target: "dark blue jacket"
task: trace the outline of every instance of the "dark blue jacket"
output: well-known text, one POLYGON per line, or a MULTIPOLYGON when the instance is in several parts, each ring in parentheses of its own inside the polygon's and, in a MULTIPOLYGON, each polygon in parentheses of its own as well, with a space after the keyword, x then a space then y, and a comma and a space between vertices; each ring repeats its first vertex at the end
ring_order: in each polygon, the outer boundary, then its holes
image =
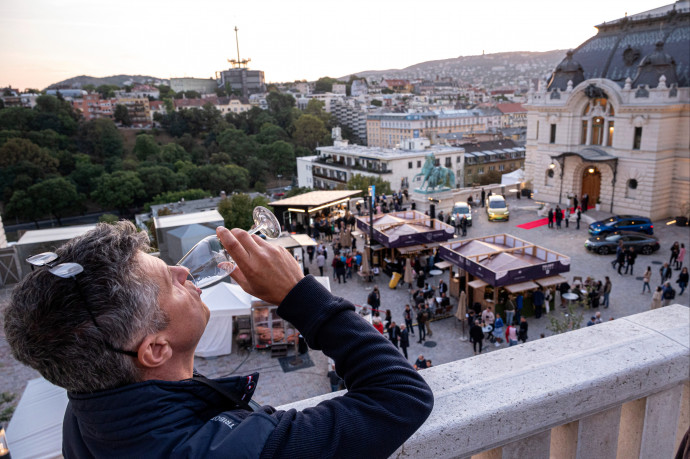
MULTIPOLYGON (((337 373, 344 379, 348 392, 300 412, 293 410, 276 412, 272 407, 263 407, 258 413, 228 408, 228 402, 214 390, 194 380, 174 381, 147 381, 93 394, 69 394, 70 401, 65 416, 63 432, 63 454, 66 458, 81 457, 224 457, 301 458, 350 457, 388 457, 426 420, 433 406, 433 397, 430 388, 390 342, 356 313, 350 302, 332 295, 311 276, 306 276, 288 295, 278 309, 278 314, 299 329, 312 349, 322 350, 335 361, 337 373), (374 436, 375 431, 387 434, 374 436)), ((257 375, 216 380, 227 387, 234 387, 235 392, 252 394, 257 375)))

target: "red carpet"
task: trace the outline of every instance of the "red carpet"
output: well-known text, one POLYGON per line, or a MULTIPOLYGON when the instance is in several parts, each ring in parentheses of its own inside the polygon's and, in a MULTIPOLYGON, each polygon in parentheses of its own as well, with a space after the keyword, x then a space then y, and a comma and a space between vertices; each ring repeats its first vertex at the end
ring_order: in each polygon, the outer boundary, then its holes
POLYGON ((538 220, 537 220, 519 225, 516 225, 516 227, 528 230, 531 229, 548 224, 548 218, 543 218, 538 220))

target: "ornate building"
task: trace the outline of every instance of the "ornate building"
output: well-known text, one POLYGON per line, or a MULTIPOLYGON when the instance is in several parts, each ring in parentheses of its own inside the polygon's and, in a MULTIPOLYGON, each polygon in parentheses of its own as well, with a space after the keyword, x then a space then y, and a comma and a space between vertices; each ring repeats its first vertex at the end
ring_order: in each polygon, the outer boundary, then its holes
POLYGON ((658 219, 678 215, 682 204, 690 199, 690 1, 684 0, 664 7, 598 25, 598 33, 566 56, 553 72, 550 80, 528 94, 528 128, 526 150, 526 176, 532 183, 536 200, 565 204, 571 196, 588 195, 591 205, 599 201, 603 210, 619 214, 636 214, 658 219))

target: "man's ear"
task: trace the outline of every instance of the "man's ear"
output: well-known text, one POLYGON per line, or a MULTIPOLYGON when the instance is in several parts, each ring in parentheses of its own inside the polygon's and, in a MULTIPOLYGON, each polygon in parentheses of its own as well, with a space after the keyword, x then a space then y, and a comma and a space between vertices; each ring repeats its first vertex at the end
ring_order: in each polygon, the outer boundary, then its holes
POLYGON ((150 334, 145 337, 138 348, 138 360, 141 365, 147 368, 155 368, 159 367, 169 360, 172 356, 172 349, 167 339, 162 334, 150 334))

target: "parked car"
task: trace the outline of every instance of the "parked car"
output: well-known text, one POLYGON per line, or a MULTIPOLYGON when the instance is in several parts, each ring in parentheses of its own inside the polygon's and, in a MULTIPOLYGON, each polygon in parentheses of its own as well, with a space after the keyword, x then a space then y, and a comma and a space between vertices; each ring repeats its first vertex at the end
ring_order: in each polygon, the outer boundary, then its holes
POLYGON ((499 195, 492 195, 486 198, 486 207, 489 221, 500 220, 509 221, 509 211, 508 206, 503 196, 499 195))
POLYGON ((615 232, 616 231, 629 231, 640 232, 652 235, 653 233, 653 225, 651 220, 647 217, 628 215, 620 215, 616 216, 613 216, 608 219, 594 222, 589 225, 589 235, 597 235, 615 232))
POLYGON ((459 218, 461 219, 463 215, 466 217, 468 226, 472 226, 472 219, 471 206, 466 202, 455 202, 453 207, 451 211, 451 224, 455 226, 456 215, 459 214, 459 218))
POLYGON ((660 249, 659 241, 656 237, 643 234, 637 232, 621 231, 593 236, 585 242, 585 248, 590 251, 599 253, 603 255, 615 252, 619 242, 622 241, 625 249, 628 250, 632 246, 637 253, 648 255, 660 249))

